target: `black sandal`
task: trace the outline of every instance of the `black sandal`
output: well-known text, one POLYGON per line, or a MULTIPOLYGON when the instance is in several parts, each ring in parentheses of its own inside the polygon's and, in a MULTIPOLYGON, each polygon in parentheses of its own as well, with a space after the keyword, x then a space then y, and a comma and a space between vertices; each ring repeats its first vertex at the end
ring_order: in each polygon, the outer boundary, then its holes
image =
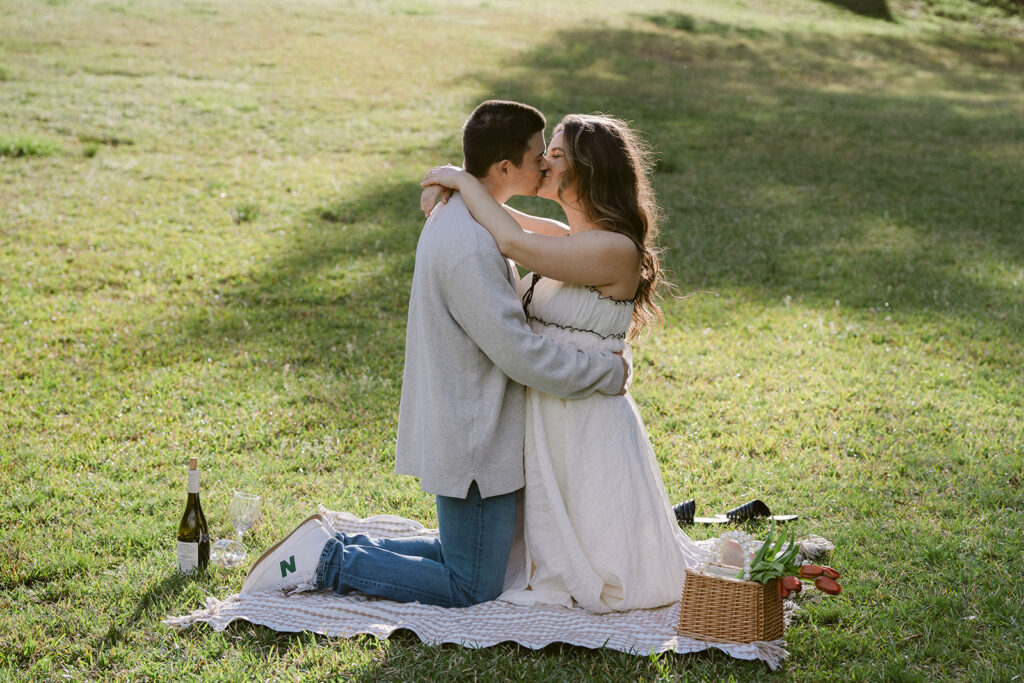
POLYGON ((774 521, 777 523, 784 523, 798 519, 798 515, 773 515, 767 505, 759 499, 755 499, 738 507, 726 512, 726 518, 730 521, 736 523, 752 520, 764 519, 774 521))
POLYGON ((673 511, 677 521, 681 526, 690 525, 695 523, 709 525, 726 523, 730 521, 728 518, 720 516, 712 517, 695 517, 695 501, 691 499, 687 501, 679 503, 673 506, 673 511))

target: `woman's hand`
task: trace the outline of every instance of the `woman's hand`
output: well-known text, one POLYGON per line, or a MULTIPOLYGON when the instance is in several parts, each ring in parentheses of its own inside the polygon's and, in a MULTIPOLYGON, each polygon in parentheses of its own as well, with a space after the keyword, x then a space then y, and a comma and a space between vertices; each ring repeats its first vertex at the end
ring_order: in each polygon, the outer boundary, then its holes
POLYGON ((627 343, 622 351, 615 352, 622 360, 624 368, 624 374, 623 385, 618 395, 623 395, 627 393, 631 386, 633 377, 632 366, 633 356, 631 346, 627 343))
POLYGON ((449 164, 449 165, 434 167, 427 173, 423 181, 420 183, 422 187, 427 187, 433 185, 437 185, 454 190, 460 190, 460 184, 470 175, 460 168, 449 164))
POLYGON ((428 219, 439 200, 441 204, 446 204, 454 191, 440 185, 430 185, 423 188, 420 199, 420 208, 428 219))
POLYGON ((442 204, 446 204, 453 192, 459 188, 460 175, 469 175, 451 164, 430 169, 421 183, 422 190, 420 200, 420 208, 428 218, 439 199, 442 204))
POLYGON ((474 219, 490 232, 501 252, 507 256, 511 255, 506 250, 516 238, 526 234, 517 222, 491 194, 479 179, 455 166, 448 165, 432 168, 421 183, 424 188, 437 186, 459 191, 461 196, 474 219))

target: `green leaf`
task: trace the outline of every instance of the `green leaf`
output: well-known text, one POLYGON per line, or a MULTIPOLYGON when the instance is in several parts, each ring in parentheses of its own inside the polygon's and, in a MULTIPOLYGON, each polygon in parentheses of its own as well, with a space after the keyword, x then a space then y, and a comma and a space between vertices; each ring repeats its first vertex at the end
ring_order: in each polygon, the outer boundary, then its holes
MULTIPOLYGON (((771 557, 774 559, 779 553, 782 549, 785 544, 785 538, 784 533, 780 532, 778 537, 773 548, 771 557)), ((774 533, 774 520, 772 528, 774 533)))
POLYGON ((795 535, 792 531, 785 552, 778 558, 786 563, 792 563, 799 551, 799 547, 795 542, 795 535))
POLYGON ((765 556, 768 546, 768 541, 766 540, 758 550, 751 562, 751 567, 763 560, 765 556))

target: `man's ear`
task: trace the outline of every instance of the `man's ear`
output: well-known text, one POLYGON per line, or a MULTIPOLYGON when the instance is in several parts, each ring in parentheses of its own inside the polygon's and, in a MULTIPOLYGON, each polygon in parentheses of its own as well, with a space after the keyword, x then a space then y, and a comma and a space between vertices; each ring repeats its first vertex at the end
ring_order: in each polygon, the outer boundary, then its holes
POLYGON ((511 163, 507 158, 498 162, 498 172, 502 175, 508 175, 509 171, 509 167, 511 163))

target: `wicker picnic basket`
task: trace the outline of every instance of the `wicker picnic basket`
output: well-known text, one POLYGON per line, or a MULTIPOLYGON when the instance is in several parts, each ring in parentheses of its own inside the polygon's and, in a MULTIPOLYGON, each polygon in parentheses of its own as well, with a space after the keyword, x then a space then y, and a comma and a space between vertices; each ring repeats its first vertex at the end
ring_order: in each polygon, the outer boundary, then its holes
POLYGON ((729 579, 687 569, 681 602, 677 634, 704 641, 731 643, 747 643, 757 641, 770 641, 782 639, 784 630, 781 600, 777 591, 777 578, 765 584, 754 582, 729 579))

